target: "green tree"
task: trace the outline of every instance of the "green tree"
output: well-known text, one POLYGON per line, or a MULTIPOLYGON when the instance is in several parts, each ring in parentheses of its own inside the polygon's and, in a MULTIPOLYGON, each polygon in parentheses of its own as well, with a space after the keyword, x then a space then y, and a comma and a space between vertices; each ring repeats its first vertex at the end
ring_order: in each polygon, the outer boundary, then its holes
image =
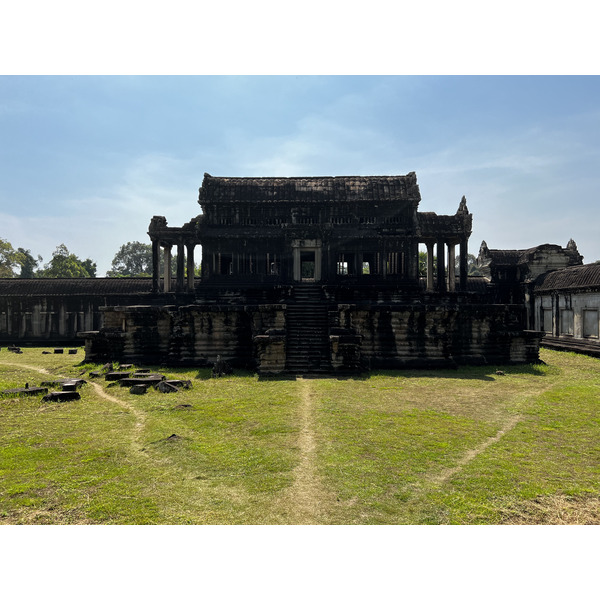
POLYGON ((8 241, 0 238, 0 277, 6 277, 10 278, 15 276, 15 268, 19 266, 17 258, 17 253, 8 241))
POLYGON ((39 271, 39 277, 58 278, 68 278, 95 277, 96 271, 96 264, 89 259, 82 261, 74 254, 69 252, 68 248, 64 244, 60 244, 55 250, 49 263, 44 266, 44 269, 39 271))
MULTIPOLYGON (((108 277, 150 276, 152 272, 152 245, 135 241, 123 244, 115 255, 111 264, 112 269, 106 273, 108 277)), ((161 253, 161 264, 162 262, 162 251, 161 253)))
POLYGON ((26 249, 19 247, 17 251, 17 260, 20 266, 20 271, 19 278, 34 278, 36 275, 35 269, 42 263, 42 258, 39 254, 36 260, 28 249, 26 249))
MULTIPOLYGON (((423 251, 419 251, 419 277, 426 277, 427 273, 427 252, 423 251)), ((436 273, 437 267, 437 256, 434 255, 433 260, 433 267, 434 273, 436 273)))
POLYGON ((82 265, 88 273, 90 277, 95 278, 97 273, 97 264, 90 259, 88 258, 81 262, 82 265))
MULTIPOLYGON (((149 277, 152 273, 152 244, 145 244, 138 241, 134 241, 122 245, 113 258, 111 265, 112 269, 107 272, 107 277, 131 277, 136 276, 149 277)), ((164 265, 164 252, 161 247, 159 254, 159 271, 162 276, 164 265)), ((177 258, 175 253, 172 258, 171 267, 173 276, 176 276, 177 270, 177 258)), ((194 271, 196 276, 200 276, 201 265, 195 264, 194 271)))

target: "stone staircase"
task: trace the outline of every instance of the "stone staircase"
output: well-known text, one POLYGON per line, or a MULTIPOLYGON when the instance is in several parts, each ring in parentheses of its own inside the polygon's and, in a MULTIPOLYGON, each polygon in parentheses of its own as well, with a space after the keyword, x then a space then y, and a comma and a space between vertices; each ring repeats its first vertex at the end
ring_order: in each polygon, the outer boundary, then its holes
POLYGON ((286 356, 286 372, 299 374, 306 373, 310 374, 327 373, 332 371, 331 362, 329 335, 328 308, 319 285, 305 283, 295 285, 291 300, 286 309, 286 327, 287 333, 286 356))

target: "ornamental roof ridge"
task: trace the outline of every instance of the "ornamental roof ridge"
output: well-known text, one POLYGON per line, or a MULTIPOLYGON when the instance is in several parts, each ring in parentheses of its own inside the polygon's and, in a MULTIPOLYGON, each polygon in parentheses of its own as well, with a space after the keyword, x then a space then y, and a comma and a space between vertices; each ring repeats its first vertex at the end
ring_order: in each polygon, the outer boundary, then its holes
POLYGON ((410 172, 403 175, 338 175, 332 176, 328 175, 312 176, 214 176, 205 173, 205 179, 232 182, 243 182, 250 181, 254 182, 267 181, 296 181, 309 180, 313 181, 318 180, 384 180, 388 179, 395 180, 402 180, 416 178, 416 172, 410 172))
POLYGON ((399 200, 420 202, 420 194, 415 172, 411 172, 406 175, 324 176, 298 177, 217 177, 206 175, 199 193, 199 204, 214 202, 246 202, 269 201, 281 202, 330 201, 347 201, 351 200, 370 201, 384 200, 389 201, 399 200))

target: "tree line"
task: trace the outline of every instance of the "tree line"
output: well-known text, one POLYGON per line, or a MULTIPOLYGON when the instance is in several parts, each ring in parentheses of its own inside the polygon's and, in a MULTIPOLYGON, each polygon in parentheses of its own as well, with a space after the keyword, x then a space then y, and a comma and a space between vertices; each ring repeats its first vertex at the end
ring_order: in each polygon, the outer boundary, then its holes
MULTIPOLYGON (((0 278, 66 278, 97 277, 97 264, 90 258, 82 259, 68 250, 65 244, 58 245, 54 251, 50 260, 45 265, 42 256, 34 257, 29 249, 19 247, 15 249, 7 240, 0 238, 0 278)), ((152 272, 152 245, 134 241, 122 245, 113 258, 110 270, 106 273, 106 277, 122 277, 141 276, 150 277, 152 272)))

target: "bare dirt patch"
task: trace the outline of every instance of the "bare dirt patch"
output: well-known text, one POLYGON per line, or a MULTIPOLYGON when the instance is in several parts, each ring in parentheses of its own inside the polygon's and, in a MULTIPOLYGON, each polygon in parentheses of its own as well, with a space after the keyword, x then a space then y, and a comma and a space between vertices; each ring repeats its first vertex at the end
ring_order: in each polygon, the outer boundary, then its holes
POLYGON ((539 497, 533 500, 520 502, 503 511, 506 516, 502 519, 501 524, 524 525, 600 525, 600 498, 593 496, 578 496, 554 495, 539 497))

